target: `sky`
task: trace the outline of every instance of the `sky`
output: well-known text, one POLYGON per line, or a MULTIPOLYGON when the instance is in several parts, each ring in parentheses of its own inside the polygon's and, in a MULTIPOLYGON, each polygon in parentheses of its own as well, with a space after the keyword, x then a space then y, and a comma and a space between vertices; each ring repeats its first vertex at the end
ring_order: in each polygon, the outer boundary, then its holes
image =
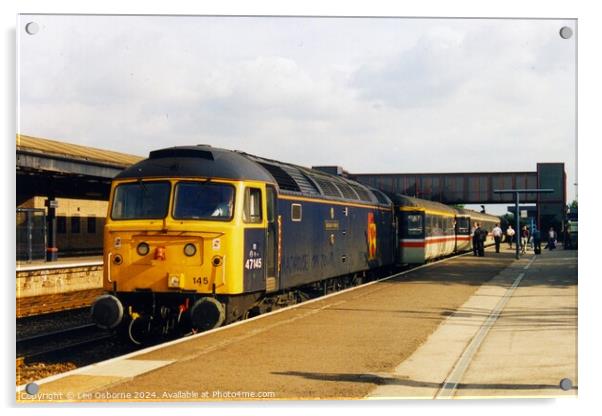
POLYGON ((575 20, 242 17, 90 16, 21 15, 17 27, 18 49, 18 133, 145 156, 153 149, 178 145, 203 144, 238 150, 304 166, 338 165, 353 173, 535 171, 537 162, 562 162, 566 163, 568 202, 575 198, 576 129, 575 78, 576 35, 564 40, 558 32, 565 25, 576 31, 575 20), (40 28, 34 36, 25 33, 25 24, 34 21, 40 28))

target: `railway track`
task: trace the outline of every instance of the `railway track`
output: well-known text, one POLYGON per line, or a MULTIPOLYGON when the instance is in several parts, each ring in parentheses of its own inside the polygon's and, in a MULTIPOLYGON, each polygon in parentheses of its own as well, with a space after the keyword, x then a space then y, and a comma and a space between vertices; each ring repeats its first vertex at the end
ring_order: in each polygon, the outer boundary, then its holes
POLYGON ((98 329, 95 324, 86 324, 64 329, 58 330, 21 338, 16 340, 17 368, 28 361, 45 358, 51 356, 56 356, 62 353, 110 339, 114 336, 109 332, 98 329))

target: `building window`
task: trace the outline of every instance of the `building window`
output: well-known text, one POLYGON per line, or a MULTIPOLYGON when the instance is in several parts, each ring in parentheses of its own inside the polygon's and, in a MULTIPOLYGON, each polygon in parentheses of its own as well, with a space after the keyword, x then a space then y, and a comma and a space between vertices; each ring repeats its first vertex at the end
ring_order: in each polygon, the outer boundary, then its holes
POLYGON ((57 233, 60 234, 66 234, 66 217, 64 216, 57 216, 57 233))
POLYGON ((95 216, 91 216, 87 218, 87 232, 90 234, 96 234, 96 218, 95 216))
POLYGON ((71 217, 71 234, 76 234, 80 233, 80 217, 76 216, 72 216, 74 217, 71 217))

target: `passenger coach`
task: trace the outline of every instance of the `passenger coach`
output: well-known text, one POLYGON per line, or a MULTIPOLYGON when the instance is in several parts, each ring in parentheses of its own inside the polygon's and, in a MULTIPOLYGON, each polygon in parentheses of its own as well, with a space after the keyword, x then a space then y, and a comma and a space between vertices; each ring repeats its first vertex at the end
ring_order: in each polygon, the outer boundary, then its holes
POLYGON ((456 249, 455 220, 456 210, 443 204, 397 194, 388 194, 393 201, 398 227, 397 231, 399 240, 398 249, 398 264, 418 264, 436 258, 453 254, 456 249))
MULTIPOLYGON (((492 231, 495 226, 495 224, 500 223, 500 218, 496 216, 467 209, 461 208, 463 209, 457 209, 459 217, 466 218, 469 228, 471 235, 474 228, 474 223, 479 223, 483 230, 487 231, 487 237, 484 245, 487 246, 494 244, 494 240, 493 236, 492 231)), ((471 239, 469 239, 469 243, 472 244, 471 239)), ((464 228, 465 222, 462 222, 464 228)), ((470 244, 470 248, 473 246, 470 244)))

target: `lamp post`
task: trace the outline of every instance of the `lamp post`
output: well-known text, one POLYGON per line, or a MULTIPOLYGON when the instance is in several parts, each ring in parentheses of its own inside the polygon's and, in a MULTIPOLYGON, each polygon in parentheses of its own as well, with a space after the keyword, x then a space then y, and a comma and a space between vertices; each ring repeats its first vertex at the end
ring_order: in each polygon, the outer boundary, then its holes
POLYGON ((544 188, 546 189, 509 189, 493 190, 494 193, 511 193, 515 195, 515 210, 516 230, 515 235, 517 235, 516 248, 516 259, 520 258, 519 244, 520 232, 521 232, 520 228, 519 205, 519 193, 551 193, 555 191, 554 189, 544 188))

